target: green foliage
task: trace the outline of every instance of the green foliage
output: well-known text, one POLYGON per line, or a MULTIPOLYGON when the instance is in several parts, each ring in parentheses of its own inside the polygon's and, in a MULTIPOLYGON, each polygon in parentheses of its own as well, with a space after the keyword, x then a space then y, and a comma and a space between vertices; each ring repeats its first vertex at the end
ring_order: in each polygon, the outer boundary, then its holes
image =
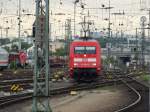
MULTIPOLYGON (((28 44, 27 42, 23 42, 23 40, 21 40, 21 49, 27 50, 28 48, 32 46, 32 44, 28 44)), ((19 42, 19 39, 18 38, 14 38, 12 41, 12 43, 15 42, 19 42)), ((13 45, 12 47, 14 48, 14 46, 15 46, 17 45, 13 45)), ((19 47, 17 47, 17 48, 18 48, 19 47)), ((12 50, 13 50, 13 49, 12 48, 12 50)), ((17 49, 15 49, 15 50, 16 50, 17 49)))
POLYGON ((98 40, 101 46, 101 48, 105 48, 106 47, 107 39, 105 38, 100 38, 96 39, 98 40))
MULTIPOLYGON (((32 46, 32 44, 28 44, 27 42, 22 42, 21 45, 21 49, 22 49, 26 50, 32 46)), ((11 50, 8 51, 10 51, 17 52, 18 50, 18 46, 14 44, 14 45, 11 46, 11 50)))
POLYGON ((2 48, 6 49, 5 50, 9 52, 10 50, 10 48, 6 46, 2 48))
POLYGON ((66 53, 64 48, 60 48, 55 50, 57 51, 54 53, 54 55, 59 56, 65 56, 66 53))
POLYGON ((65 49, 63 48, 58 48, 60 49, 56 49, 56 50, 53 54, 56 56, 65 56, 66 52, 65 54, 65 49))
POLYGON ((141 77, 143 80, 147 82, 150 81, 150 75, 141 75, 141 77))
POLYGON ((14 42, 18 42, 20 40, 17 38, 15 38, 11 41, 14 42))
POLYGON ((4 38, 0 39, 0 44, 2 44, 2 45, 10 43, 10 39, 8 38, 4 38))
POLYGON ((21 49, 22 49, 26 50, 32 46, 32 44, 28 44, 27 42, 22 42, 21 45, 21 49))
POLYGON ((14 44, 14 45, 11 46, 11 51, 16 52, 18 51, 18 46, 14 44))
POLYGON ((10 69, 16 69, 17 67, 16 62, 14 61, 10 63, 10 69))
POLYGON ((116 60, 112 57, 108 57, 110 58, 107 58, 101 61, 103 61, 104 62, 102 63, 107 65, 111 63, 114 64, 116 63, 116 60))
POLYGON ((52 56, 54 54, 50 49, 49 51, 49 55, 52 56))

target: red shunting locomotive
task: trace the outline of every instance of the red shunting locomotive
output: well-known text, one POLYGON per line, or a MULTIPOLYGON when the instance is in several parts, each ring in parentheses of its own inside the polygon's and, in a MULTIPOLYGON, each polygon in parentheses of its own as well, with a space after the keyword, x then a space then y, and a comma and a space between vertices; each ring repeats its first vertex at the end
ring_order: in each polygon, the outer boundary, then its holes
POLYGON ((76 80, 81 80, 87 78, 94 78, 100 74, 102 68, 101 61, 101 48, 98 41, 91 39, 79 39, 81 40, 76 40, 71 43, 70 48, 70 60, 69 65, 70 73, 70 77, 76 80))

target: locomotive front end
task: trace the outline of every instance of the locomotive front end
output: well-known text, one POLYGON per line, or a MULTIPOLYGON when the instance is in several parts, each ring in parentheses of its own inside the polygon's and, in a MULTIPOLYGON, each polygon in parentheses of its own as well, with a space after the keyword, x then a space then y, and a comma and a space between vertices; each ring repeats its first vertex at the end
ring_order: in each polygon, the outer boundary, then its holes
POLYGON ((80 41, 82 42, 73 42, 70 49, 70 76, 74 79, 78 80, 88 78, 94 78, 99 75, 99 73, 101 69, 100 62, 101 64, 100 57, 100 47, 96 41, 92 42, 94 41, 82 41, 84 42, 80 41))

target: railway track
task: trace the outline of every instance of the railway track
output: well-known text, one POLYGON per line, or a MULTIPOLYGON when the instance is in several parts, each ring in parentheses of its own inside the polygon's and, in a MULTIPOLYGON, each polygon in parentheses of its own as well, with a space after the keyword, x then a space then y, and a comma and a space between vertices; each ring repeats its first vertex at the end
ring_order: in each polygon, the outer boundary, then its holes
POLYGON ((31 69, 25 69, 23 70, 14 70, 16 71, 12 70, 7 70, 0 72, 1 76, 0 77, 0 81, 8 80, 21 79, 32 78, 33 76, 33 70, 31 69))
MULTIPOLYGON (((68 87, 64 87, 51 90, 50 95, 50 97, 56 95, 58 95, 68 93, 73 90, 80 90, 93 89, 98 87, 107 86, 111 85, 115 83, 118 83, 118 80, 113 80, 111 81, 105 81, 101 82, 89 83, 87 86, 87 83, 79 84, 77 84, 77 83, 72 86, 68 87)), ((28 93, 18 94, 13 95, 2 97, 0 97, 0 107, 4 107, 9 105, 10 104, 14 103, 15 102, 19 102, 24 100, 31 99, 32 97, 32 92, 26 92, 28 93)))
MULTIPOLYGON (((26 74, 25 76, 20 78, 19 76, 17 79, 13 78, 15 79, 0 80, 0 86, 1 84, 0 89, 0 91, 9 92, 11 87, 15 84, 16 85, 18 85, 24 89, 22 90, 31 89, 33 88, 32 84, 33 86, 33 77, 29 76, 31 77, 26 78, 26 74)), ((102 81, 100 80, 105 80, 103 81, 108 80, 108 81, 110 80, 114 80, 116 79, 115 75, 116 76, 118 77, 116 78, 124 78, 128 76, 134 77, 135 76, 127 75, 123 74, 123 76, 120 71, 104 71, 103 73, 105 74, 98 78, 98 80, 102 81)), ((40 80, 43 81, 41 80, 45 80, 41 78, 40 80)), ((49 79, 52 80, 52 78, 49 79)))
MULTIPOLYGON (((17 79, 13 80, 5 80, 0 82, 1 87, 0 85, 0 91, 8 92, 11 91, 11 87, 14 85, 19 85, 22 89, 23 87, 23 90, 29 89, 33 89, 33 79, 17 79)), ((106 78, 101 78, 101 77, 97 80, 104 81, 111 81, 116 79, 114 78, 108 78, 110 77, 106 78)), ((40 79, 41 81, 45 79, 40 79)), ((50 79, 51 81, 51 78, 50 79)))
MULTIPOLYGON (((137 81, 133 80, 132 76, 128 75, 119 75, 122 73, 116 72, 118 73, 113 73, 114 75, 114 77, 109 78, 105 78, 102 80, 98 80, 97 82, 91 83, 74 84, 73 86, 67 87, 66 88, 64 87, 56 89, 51 90, 51 94, 50 96, 56 95, 63 94, 70 92, 72 90, 78 90, 93 89, 102 86, 107 86, 115 84, 123 84, 125 85, 136 95, 137 99, 130 104, 114 112, 129 112, 130 109, 130 112, 148 112, 147 107, 143 106, 149 104, 144 102, 143 100, 143 96, 144 97, 145 93, 141 92, 141 89, 142 88, 147 88, 145 87, 139 83, 137 81), (142 102, 143 104, 142 106, 140 105, 139 108, 141 110, 143 109, 147 111, 138 111, 137 108, 138 105, 141 104, 142 102), (141 88, 139 88, 137 88, 137 85, 141 85, 141 88), (131 111, 132 110, 134 111, 131 111)), ((24 100, 31 99, 32 97, 32 92, 28 92, 26 93, 20 93, 13 95, 2 97, 0 97, 0 107, 4 107, 9 104, 11 104, 15 102, 19 102, 24 100)), ((26 80, 27 84, 28 82, 33 82, 30 80, 26 80)), ((18 81, 17 79, 16 82, 20 83, 19 79, 18 81)), ((4 82, 0 84, 5 84, 5 82, 4 82)), ((34 87, 28 87, 31 89, 34 87)), ((146 100, 146 98, 145 97, 144 100, 146 100)))
POLYGON ((10 104, 14 104, 13 103, 25 100, 32 98, 32 92, 27 92, 29 93, 16 94, 8 96, 0 97, 0 106, 1 108, 10 104))
MULTIPOLYGON (((129 112, 129 111, 132 112, 141 112, 143 111, 131 111, 131 109, 132 110, 136 109, 137 105, 141 102, 142 96, 139 91, 132 87, 128 82, 132 82, 128 79, 129 80, 125 81, 123 79, 120 79, 112 81, 106 82, 108 81, 104 82, 101 82, 100 84, 100 82, 88 84, 88 87, 87 84, 76 84, 73 86, 65 88, 60 88, 52 90, 51 89, 51 93, 50 97, 55 96, 53 95, 58 95, 67 93, 71 91, 72 90, 78 90, 93 89, 98 87, 111 85, 115 83, 119 83, 119 84, 123 83, 124 84, 137 95, 137 99, 130 104, 114 112, 129 112)), ((32 92, 30 92, 28 93, 18 94, 5 97, 1 97, 0 100, 0 107, 4 107, 15 102, 19 102, 25 100, 31 99, 32 97, 32 92)), ((145 111, 143 112, 148 112, 149 111, 145 111)), ((144 107, 140 107, 141 109, 144 107)))
MULTIPOLYGON (((0 73, 0 74, 4 74, 0 76, 0 91, 10 91, 10 89, 15 83, 15 85, 19 85, 24 89, 30 89, 34 87, 32 87, 33 81, 33 70, 31 69, 25 69, 21 70, 16 71, 18 72, 10 70, 6 70, 0 73)), ((51 69, 51 74, 52 72, 50 79, 51 80, 54 76, 56 74, 62 70, 62 68, 58 68, 56 67, 55 69, 51 69)), ((42 79, 42 78, 40 79, 41 81, 44 80, 44 78, 42 79)), ((60 77, 63 78, 63 76, 60 77)))
MULTIPOLYGON (((18 79, 6 80, 0 82, 1 87, 0 85, 0 91, 8 92, 11 91, 12 86, 14 85, 18 85, 19 86, 24 90, 29 89, 33 89, 33 85, 32 87, 33 83, 33 79, 31 78, 24 79, 20 78, 22 79, 18 79)), ((41 81, 45 79, 40 79, 41 81)))
MULTIPOLYGON (((12 70, 8 69, 8 70, 1 71, 0 74, 0 81, 7 80, 22 79, 26 79, 33 78, 33 72, 34 74, 33 69, 23 69, 19 70, 21 69, 17 70, 12 70)), ((62 70, 64 70, 64 68, 60 67, 54 67, 56 68, 51 68, 50 73, 52 73, 52 74, 56 72, 58 72, 62 70)))
POLYGON ((148 112, 150 111, 149 108, 149 87, 146 86, 142 84, 136 80, 131 77, 127 77, 127 79, 121 79, 121 80, 129 89, 133 91, 136 96, 137 97, 135 101, 134 101, 130 104, 114 112, 148 112))

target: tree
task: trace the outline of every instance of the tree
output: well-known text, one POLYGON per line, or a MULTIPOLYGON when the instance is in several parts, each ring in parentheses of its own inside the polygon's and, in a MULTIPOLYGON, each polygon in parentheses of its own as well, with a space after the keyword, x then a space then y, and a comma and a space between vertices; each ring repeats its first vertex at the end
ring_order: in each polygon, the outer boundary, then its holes
POLYGON ((3 38, 1 39, 0 40, 0 44, 2 45, 10 43, 10 39, 8 38, 3 38))
POLYGON ((56 56, 65 56, 66 53, 64 48, 60 48, 55 50, 57 51, 54 53, 56 56))
POLYGON ((16 52, 18 51, 18 46, 14 44, 14 45, 11 46, 11 51, 16 52))
POLYGON ((6 47, 2 47, 8 52, 10 51, 10 49, 8 46, 4 46, 6 47))
POLYGON ((22 49, 26 50, 32 46, 32 44, 28 44, 27 42, 21 42, 21 49, 22 49))
POLYGON ((106 47, 107 39, 105 38, 100 38, 96 39, 98 40, 101 46, 101 48, 105 48, 106 47))

